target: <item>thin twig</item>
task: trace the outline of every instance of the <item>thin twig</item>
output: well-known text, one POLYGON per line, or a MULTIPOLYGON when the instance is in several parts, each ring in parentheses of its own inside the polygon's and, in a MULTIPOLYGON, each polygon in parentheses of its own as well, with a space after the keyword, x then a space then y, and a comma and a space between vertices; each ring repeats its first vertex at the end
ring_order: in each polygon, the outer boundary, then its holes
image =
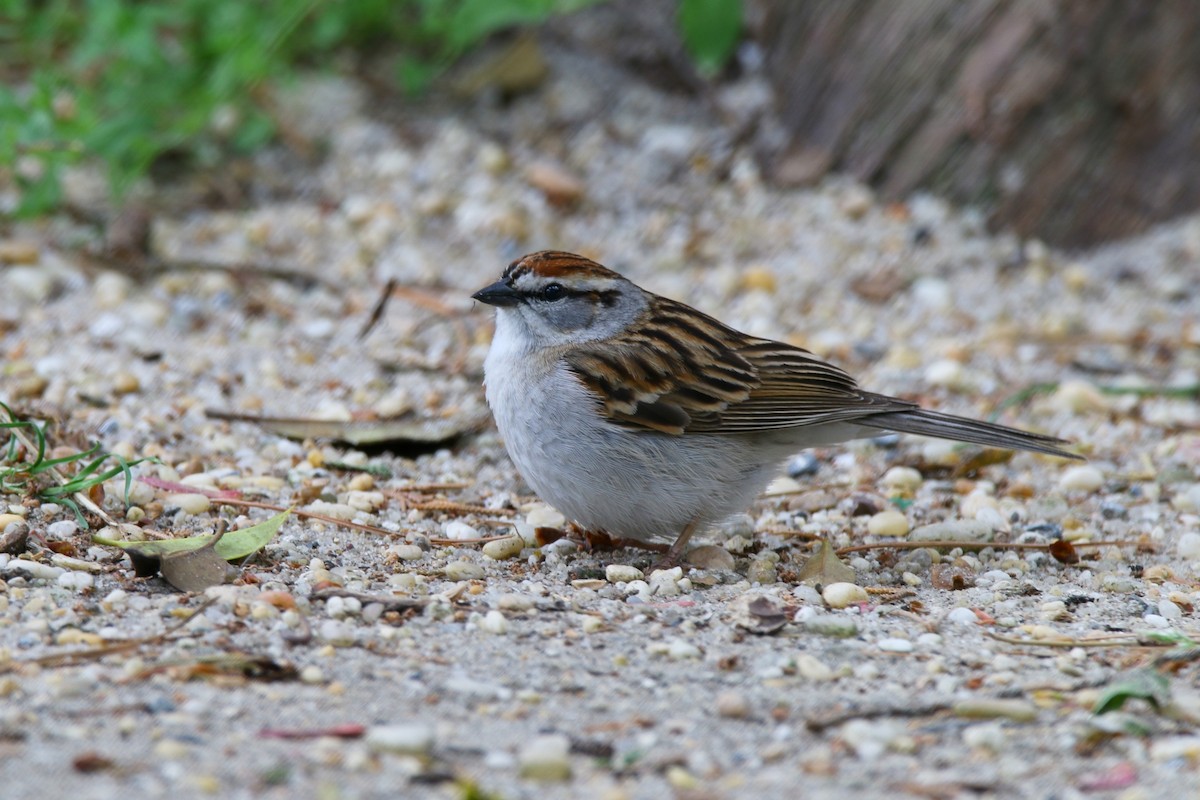
POLYGON ((30 664, 55 667, 60 666, 69 666, 94 660, 110 655, 152 644, 160 644, 167 641, 205 610, 216 602, 217 598, 210 597, 188 615, 161 633, 152 636, 112 643, 86 650, 52 654, 35 658, 9 662, 0 666, 0 672, 8 671, 17 667, 30 664))
POLYGON ((362 341, 379 322, 397 285, 397 280, 393 277, 388 280, 374 306, 368 319, 356 337, 356 341, 362 341))
MULTIPOLYGON (((836 554, 840 556, 850 553, 884 549, 908 550, 930 548, 960 548, 965 550, 990 548, 998 550, 1048 550, 1054 543, 979 542, 947 540, 935 540, 923 542, 881 542, 844 547, 837 550, 836 554)), ((1111 546, 1121 547, 1132 546, 1141 546, 1141 542, 1126 540, 1104 540, 1100 541, 1082 541, 1070 542, 1075 548, 1111 546)))
POLYGON ((932 716, 948 711, 953 707, 953 701, 936 701, 927 704, 898 706, 894 705, 871 707, 837 712, 806 719, 805 726, 811 732, 820 733, 828 729, 856 719, 875 719, 883 717, 895 717, 908 718, 932 716))

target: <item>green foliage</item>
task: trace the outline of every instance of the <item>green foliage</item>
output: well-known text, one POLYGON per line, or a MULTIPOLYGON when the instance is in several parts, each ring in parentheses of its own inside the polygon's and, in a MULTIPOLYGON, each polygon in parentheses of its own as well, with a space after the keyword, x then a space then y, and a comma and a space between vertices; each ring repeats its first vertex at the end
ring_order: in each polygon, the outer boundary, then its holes
POLYGON ((113 192, 119 196, 161 156, 172 152, 199 166, 213 166, 227 151, 253 151, 274 135, 274 123, 264 105, 263 87, 287 80, 299 65, 326 67, 340 50, 395 42, 404 54, 400 77, 407 89, 419 88, 448 63, 490 33, 507 26, 540 22, 553 14, 575 9, 596 0, 0 0, 0 63, 5 74, 0 86, 0 166, 8 166, 21 191, 20 214, 39 213, 60 202, 61 168, 87 155, 106 163, 113 192))
MULTIPOLYGON (((516 25, 531 25, 602 0, 0 0, 0 167, 20 189, 19 215, 48 211, 60 203, 62 168, 83 158, 96 158, 106 165, 114 195, 119 197, 160 158, 169 153, 196 167, 215 167, 229 152, 249 152, 269 141, 276 131, 265 89, 287 81, 299 67, 329 68, 340 51, 386 45, 399 53, 398 82, 407 91, 419 90, 458 56, 493 32, 516 25)), ((714 73, 729 59, 741 35, 741 0, 679 0, 679 25, 686 43, 701 70, 714 73)))
POLYGON ((87 528, 87 524, 73 495, 86 492, 93 487, 119 475, 124 475, 124 497, 127 505, 132 478, 130 468, 145 459, 129 462, 118 456, 101 451, 99 443, 86 450, 55 458, 46 458, 47 443, 42 425, 20 418, 5 404, 0 401, 0 410, 7 419, 0 418, 0 432, 9 431, 9 438, 0 448, 0 493, 22 493, 67 506, 73 510, 81 527, 87 528), (55 472, 69 472, 64 481, 54 482, 55 472), (117 462, 106 470, 101 468, 110 460, 117 462), (31 443, 26 433, 34 436, 31 443))
POLYGON ((742 0, 680 0, 678 19, 685 44, 699 68, 707 73, 715 73, 726 64, 736 48, 742 34, 742 0))

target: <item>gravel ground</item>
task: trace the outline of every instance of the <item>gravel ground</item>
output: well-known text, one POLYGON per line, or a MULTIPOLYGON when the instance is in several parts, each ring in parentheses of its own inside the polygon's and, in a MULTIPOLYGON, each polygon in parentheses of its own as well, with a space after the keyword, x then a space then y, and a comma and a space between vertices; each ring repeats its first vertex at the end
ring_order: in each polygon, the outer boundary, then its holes
MULTIPOLYGON (((302 173, 276 152, 261 156, 248 179, 253 209, 162 214, 153 221, 151 252, 164 261, 237 265, 235 269, 169 269, 134 280, 83 255, 96 233, 67 217, 9 229, 0 246, 0 398, 31 415, 58 419, 50 444, 75 449, 94 439, 124 457, 146 456, 125 509, 119 480, 106 485, 107 537, 177 535, 249 526, 272 512, 224 505, 188 491, 214 491, 375 525, 375 533, 293 516, 234 582, 191 595, 135 574, 120 549, 95 544, 64 505, 0 496, 0 525, 29 526, 29 550, 0 556, 0 785, 6 798, 219 797, 784 797, 1186 797, 1200 785, 1200 675, 1185 638, 1200 639, 1200 409, 1194 395, 1159 391, 1200 384, 1200 219, 1184 220, 1136 240, 1072 256, 984 230, 980 217, 923 197, 887 207, 849 181, 793 192, 766 187, 735 131, 760 112, 767 93, 753 74, 699 102, 643 82, 567 44, 546 47, 552 73, 539 89, 504 106, 487 98, 405 110, 402 122, 382 122, 360 88, 331 80, 307 84, 288 105, 298 132, 329 143, 327 158, 302 173), (562 521, 520 482, 487 418, 479 381, 491 316, 468 299, 517 254, 549 246, 579 251, 756 334, 787 339, 838 361, 874 390, 911 396, 944 410, 983 416, 1015 397, 1000 419, 1075 440, 1086 465, 1022 454, 994 463, 974 449, 914 438, 882 439, 801 454, 752 510, 710 533, 701 568, 649 575, 650 554, 632 550, 582 552, 566 541, 538 547, 533 529, 562 521), (466 431, 436 447, 409 443, 365 452, 211 417, 210 411, 361 422, 398 415, 423 437, 466 431), (833 546, 951 540, 960 545, 845 553, 853 578, 805 584, 800 570, 821 538, 833 546), (1092 712, 1106 692, 1143 693, 1155 658, 1167 685, 1106 715, 1092 712), (357 338, 387 278, 401 286, 376 328, 357 338), (472 540, 514 531, 524 538, 486 547, 472 540), (386 466, 389 478, 345 470, 343 464, 386 466), (1045 545, 1061 538, 1076 546, 1009 550, 1002 543, 1045 545), (97 647, 144 638, 148 641, 98 657, 97 647), (418 609, 391 609, 395 597, 419 601, 418 609)), ((96 187, 83 173, 68 188, 82 203, 96 187)))

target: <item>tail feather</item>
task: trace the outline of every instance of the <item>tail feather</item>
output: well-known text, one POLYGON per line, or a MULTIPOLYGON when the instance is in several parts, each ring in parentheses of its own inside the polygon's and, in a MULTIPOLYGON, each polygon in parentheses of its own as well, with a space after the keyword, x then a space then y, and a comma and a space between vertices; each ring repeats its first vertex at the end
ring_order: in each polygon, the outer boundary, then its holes
POLYGON ((1027 450, 1072 459, 1082 460, 1081 456, 1053 446, 1069 443, 1065 440, 1047 435, 1029 432, 993 423, 961 417, 924 409, 913 409, 873 415, 856 420, 857 424, 889 431, 922 435, 1013 450, 1027 450))

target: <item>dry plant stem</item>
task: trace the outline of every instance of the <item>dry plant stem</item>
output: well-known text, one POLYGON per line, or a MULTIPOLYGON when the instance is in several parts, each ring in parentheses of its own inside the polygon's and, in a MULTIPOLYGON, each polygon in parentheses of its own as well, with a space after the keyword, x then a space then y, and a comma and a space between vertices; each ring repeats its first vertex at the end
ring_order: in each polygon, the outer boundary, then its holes
POLYGON ((379 322, 397 285, 396 278, 392 278, 387 281, 367 321, 362 328, 356 338, 357 342, 363 340, 379 322))
POLYGON ((393 294, 417 306, 431 311, 438 315, 448 319, 454 329, 458 345, 458 353, 446 368, 450 373, 456 375, 461 374, 465 367, 468 352, 470 348, 470 337, 460 311, 448 305, 438 297, 415 287, 402 287, 398 286, 393 288, 393 294))
MULTIPOLYGON (((279 512, 291 511, 298 517, 318 520, 336 527, 343 527, 368 533, 395 538, 404 538, 406 534, 399 532, 339 519, 320 514, 258 501, 254 501, 237 498, 211 497, 213 503, 242 507, 257 508, 279 512)), ((508 534, 501 536, 459 540, 430 537, 429 541, 440 546, 487 542, 495 539, 508 538, 508 534)), ((488 521, 502 524, 512 523, 500 520, 488 521)))
POLYGON ((217 598, 213 597, 207 599, 187 616, 161 633, 151 636, 103 645, 92 649, 53 654, 37 658, 10 662, 0 668, 1 673, 23 665, 33 664, 52 667, 69 666, 95 660, 113 654, 139 648, 143 646, 163 643, 171 638, 200 614, 216 602, 217 598))
POLYGON ((1133 647, 1150 649, 1177 646, 1173 644, 1148 642, 1135 636, 1123 638, 1097 639, 1093 640, 1081 639, 1047 640, 1036 640, 1007 636, 989 631, 984 631, 989 637, 1005 643, 1026 646, 1033 646, 1053 648, 1072 648, 1076 647, 1093 648, 1122 647, 1133 647))
POLYGON ((859 719, 875 719, 883 717, 896 717, 909 718, 931 716, 950 710, 954 704, 947 700, 915 706, 877 706, 833 713, 822 716, 805 719, 805 728, 814 733, 820 733, 849 721, 859 719))
MULTIPOLYGON (((844 547, 835 552, 839 556, 851 553, 882 549, 897 549, 901 550, 933 548, 976 550, 988 548, 1000 550, 1048 550, 1053 543, 1009 543, 936 540, 924 542, 882 542, 844 547)), ((1130 546, 1140 546, 1141 542, 1126 540, 1090 541, 1088 542, 1070 542, 1075 548, 1109 546, 1123 547, 1130 546)))
MULTIPOLYGON (((107 524, 113 527, 119 527, 119 523, 116 521, 82 492, 76 492, 72 496, 75 501, 101 519, 107 524)), ((37 448, 30 442, 19 428, 12 428, 12 434, 31 452, 36 452, 37 448)), ((64 485, 69 481, 56 466, 51 466, 49 471, 59 483, 59 485, 64 485)))

